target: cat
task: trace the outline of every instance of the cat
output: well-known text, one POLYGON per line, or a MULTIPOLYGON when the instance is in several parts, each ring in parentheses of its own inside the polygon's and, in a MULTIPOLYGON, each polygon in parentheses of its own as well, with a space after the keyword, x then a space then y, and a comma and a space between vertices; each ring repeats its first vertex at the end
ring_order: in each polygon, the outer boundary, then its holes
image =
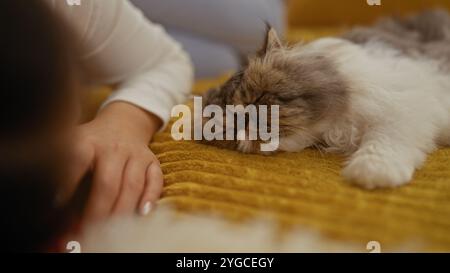
MULTIPOLYGON (((250 57, 247 65, 221 86, 205 93, 203 100, 205 105, 215 104, 224 107, 228 105, 279 105, 279 146, 277 151, 299 152, 308 147, 318 147, 326 151, 345 155, 347 159, 342 174, 346 180, 368 189, 401 186, 411 181, 415 172, 425 161, 428 154, 438 147, 450 145, 450 17, 446 12, 436 10, 405 18, 388 18, 371 27, 355 28, 342 36, 322 38, 306 44, 302 43, 290 46, 282 42, 273 28, 268 28, 265 44, 259 53, 250 57)), ((260 153, 261 140, 238 140, 234 141, 215 141, 211 144, 248 153, 260 153)))

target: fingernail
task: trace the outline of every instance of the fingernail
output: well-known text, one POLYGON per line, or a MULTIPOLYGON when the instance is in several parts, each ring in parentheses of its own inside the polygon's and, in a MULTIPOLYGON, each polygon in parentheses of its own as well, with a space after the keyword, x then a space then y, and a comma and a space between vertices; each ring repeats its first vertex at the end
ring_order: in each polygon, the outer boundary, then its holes
POLYGON ((144 216, 148 215, 151 211, 152 210, 152 206, 151 202, 147 202, 142 208, 140 212, 141 215, 144 216))

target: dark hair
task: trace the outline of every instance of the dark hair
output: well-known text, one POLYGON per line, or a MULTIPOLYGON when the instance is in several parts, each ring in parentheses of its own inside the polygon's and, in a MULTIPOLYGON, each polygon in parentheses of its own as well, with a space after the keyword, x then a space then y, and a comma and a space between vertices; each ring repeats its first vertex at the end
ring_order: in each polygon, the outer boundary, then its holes
POLYGON ((42 0, 2 0, 0 4, 0 57, 1 61, 0 80, 1 87, 0 100, 1 106, 0 122, 1 126, 0 135, 15 137, 11 134, 21 134, 42 130, 42 124, 49 124, 50 120, 55 120, 55 111, 60 108, 61 102, 68 97, 68 89, 73 76, 73 65, 75 60, 70 52, 71 48, 69 29, 62 19, 58 18, 42 0))
POLYGON ((55 198, 61 179, 64 175, 65 163, 63 149, 57 149, 51 136, 56 135, 56 125, 64 118, 64 108, 70 96, 70 87, 76 63, 72 49, 71 32, 63 20, 53 13, 43 0, 1 0, 0 5, 0 179, 0 211, 1 246, 3 251, 27 252, 44 250, 50 242, 64 232, 68 224, 64 210, 55 205, 55 198))

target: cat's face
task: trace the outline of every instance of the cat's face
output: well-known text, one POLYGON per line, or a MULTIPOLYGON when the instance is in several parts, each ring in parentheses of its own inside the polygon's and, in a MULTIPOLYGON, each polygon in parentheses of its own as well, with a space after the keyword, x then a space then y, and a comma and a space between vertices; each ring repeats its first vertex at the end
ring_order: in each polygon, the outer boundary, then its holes
MULTIPOLYGON (((278 150, 292 151, 312 145, 318 138, 317 134, 326 127, 328 123, 332 122, 334 117, 344 112, 347 104, 347 87, 344 80, 340 77, 331 61, 323 54, 308 50, 303 50, 301 46, 293 47, 286 47, 280 41, 272 28, 268 33, 265 45, 261 51, 254 57, 250 59, 248 64, 245 68, 234 75, 223 85, 219 88, 211 90, 205 94, 203 100, 205 105, 215 104, 225 109, 225 105, 256 105, 267 105, 270 110, 270 105, 279 105, 279 123, 280 145, 278 150)), ((237 149, 243 152, 260 153, 261 139, 253 141, 217 141, 212 144, 233 149, 237 149)))

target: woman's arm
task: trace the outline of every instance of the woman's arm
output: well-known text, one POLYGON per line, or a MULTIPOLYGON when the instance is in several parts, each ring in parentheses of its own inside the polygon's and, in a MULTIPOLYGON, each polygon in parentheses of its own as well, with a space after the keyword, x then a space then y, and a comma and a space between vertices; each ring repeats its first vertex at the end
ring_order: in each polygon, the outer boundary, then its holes
POLYGON ((82 51, 81 61, 88 72, 89 79, 97 84, 118 84, 118 88, 105 104, 115 101, 125 101, 154 114, 166 122, 174 105, 184 102, 191 90, 193 70, 189 57, 177 42, 170 37, 161 26, 149 22, 142 14, 140 10, 136 8, 127 0, 81 0, 81 6, 69 6, 66 1, 46 0, 53 4, 56 10, 63 14, 76 31, 82 51))
POLYGON ((82 61, 88 72, 89 78, 98 83, 117 84, 118 88, 105 104, 95 120, 81 126, 78 133, 74 168, 67 195, 73 192, 82 176, 92 167, 94 175, 93 187, 86 213, 86 219, 95 221, 113 214, 131 213, 137 209, 144 214, 148 213, 151 204, 157 200, 162 188, 162 175, 158 161, 147 145, 156 130, 168 121, 172 107, 184 101, 190 91, 193 73, 189 59, 180 46, 167 35, 162 28, 147 21, 138 10, 126 0, 81 0, 81 6, 69 6, 63 1, 54 1, 55 7, 63 13, 76 30, 82 50, 82 61))

